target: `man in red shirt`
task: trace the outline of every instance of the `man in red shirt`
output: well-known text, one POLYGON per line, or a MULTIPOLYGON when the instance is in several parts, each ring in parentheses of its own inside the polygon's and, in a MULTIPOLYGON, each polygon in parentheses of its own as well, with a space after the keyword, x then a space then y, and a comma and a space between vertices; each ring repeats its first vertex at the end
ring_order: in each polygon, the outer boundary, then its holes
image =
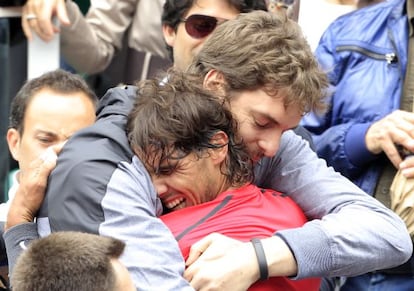
MULTIPOLYGON (((257 238, 269 237, 281 229, 300 227, 306 222, 306 218, 299 206, 290 198, 279 192, 261 189, 251 184, 253 177, 252 163, 240 139, 236 136, 237 124, 225 103, 204 89, 198 77, 170 71, 167 84, 155 80, 141 83, 136 104, 128 119, 128 136, 135 153, 141 160, 150 174, 160 199, 165 207, 171 212, 160 217, 171 230, 179 244, 183 257, 187 258, 191 245, 210 233, 217 232, 242 241, 247 241, 257 238)), ((291 280, 286 277, 265 278, 252 285, 249 290, 319 290, 320 279, 291 280)), ((259 266, 261 260, 258 253, 259 266)))

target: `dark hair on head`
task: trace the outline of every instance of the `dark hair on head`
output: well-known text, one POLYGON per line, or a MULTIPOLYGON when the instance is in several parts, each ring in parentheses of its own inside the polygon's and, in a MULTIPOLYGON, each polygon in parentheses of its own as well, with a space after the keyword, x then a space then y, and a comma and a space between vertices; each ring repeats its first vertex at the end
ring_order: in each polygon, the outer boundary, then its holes
POLYGON ((33 242, 29 245, 28 249, 23 252, 18 259, 11 275, 11 283, 14 291, 41 291, 45 290, 52 291, 72 290, 83 291, 116 291, 117 281, 117 277, 110 259, 118 259, 124 251, 125 245, 122 241, 111 237, 107 237, 86 233, 69 231, 67 232, 56 232, 33 242))
POLYGON ((283 89, 284 102, 286 107, 292 104, 296 105, 302 113, 313 110, 319 112, 326 110, 326 98, 329 84, 327 76, 321 69, 298 24, 288 18, 285 12, 269 13, 261 11, 255 11, 250 13, 240 14, 237 18, 225 22, 218 26, 215 31, 205 42, 201 50, 194 58, 187 71, 194 74, 206 75, 210 70, 215 70, 222 74, 225 80, 227 92, 226 96, 230 98, 239 91, 263 89, 271 96, 277 96, 279 91, 283 89))
POLYGON ((128 137, 132 147, 146 166, 150 166, 149 171, 158 174, 162 162, 180 159, 194 152, 199 158, 206 154, 211 149, 228 146, 228 157, 222 165, 222 173, 226 175, 229 183, 235 186, 252 181, 253 176, 251 161, 245 147, 236 135, 237 123, 221 97, 213 95, 211 91, 204 89, 202 80, 200 76, 186 74, 172 69, 168 70, 168 80, 161 81, 156 79, 144 81, 138 84, 137 99, 133 109, 129 116, 127 126, 128 137), (219 131, 224 132, 228 138, 228 145, 216 145, 211 138, 219 131))
MULTIPOLYGON (((197 0, 166 0, 163 7, 163 11, 161 19, 163 24, 173 28, 175 31, 178 25, 186 15, 193 5, 196 5, 197 0)), ((256 10, 262 10, 267 11, 265 0, 223 0, 233 7, 234 7, 241 13, 245 13, 250 12, 256 10)), ((173 62, 173 48, 168 45, 166 45, 168 51, 171 59, 173 62)))
POLYGON ((45 73, 39 77, 27 81, 18 92, 12 101, 9 117, 9 128, 15 128, 22 134, 24 130, 23 126, 26 110, 34 95, 38 93, 41 90, 46 88, 58 93, 68 94, 80 92, 84 93, 91 101, 96 108, 98 100, 94 92, 90 88, 86 82, 81 76, 59 69, 45 73))
POLYGON ((383 2, 385 1, 383 0, 361 0, 357 1, 357 7, 358 9, 366 7, 371 5, 376 4, 383 2))

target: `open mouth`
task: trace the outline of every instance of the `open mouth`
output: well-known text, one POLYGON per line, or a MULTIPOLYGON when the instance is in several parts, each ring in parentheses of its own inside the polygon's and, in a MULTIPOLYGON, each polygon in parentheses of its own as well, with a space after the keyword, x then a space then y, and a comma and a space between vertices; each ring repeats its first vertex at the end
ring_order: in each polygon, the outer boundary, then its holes
POLYGON ((163 201, 164 205, 168 210, 173 211, 185 208, 186 206, 186 200, 184 197, 180 197, 178 198, 165 200, 163 201))

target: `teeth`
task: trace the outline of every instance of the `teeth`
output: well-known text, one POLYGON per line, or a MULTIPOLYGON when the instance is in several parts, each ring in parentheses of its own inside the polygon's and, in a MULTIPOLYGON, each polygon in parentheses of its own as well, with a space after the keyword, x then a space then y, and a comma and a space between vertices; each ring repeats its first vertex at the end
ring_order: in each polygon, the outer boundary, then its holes
POLYGON ((172 209, 181 203, 184 202, 185 199, 183 198, 179 198, 177 199, 172 201, 166 204, 166 206, 168 209, 172 209))

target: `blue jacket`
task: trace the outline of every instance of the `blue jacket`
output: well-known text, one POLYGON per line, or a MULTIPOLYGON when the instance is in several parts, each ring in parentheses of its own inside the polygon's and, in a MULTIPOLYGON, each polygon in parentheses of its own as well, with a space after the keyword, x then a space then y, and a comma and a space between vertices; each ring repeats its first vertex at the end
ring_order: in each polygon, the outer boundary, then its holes
POLYGON ((340 17, 329 26, 322 37, 315 53, 322 67, 328 72, 333 91, 333 95, 329 101, 330 109, 325 115, 321 116, 310 114, 304 117, 302 124, 312 133, 317 150, 318 155, 323 158, 338 171, 349 178, 357 185, 372 195, 385 160, 385 154, 373 155, 367 149, 365 143, 365 133, 371 124, 399 108, 407 59, 408 29, 405 1, 397 0, 391 0, 386 2, 355 11, 340 17))

